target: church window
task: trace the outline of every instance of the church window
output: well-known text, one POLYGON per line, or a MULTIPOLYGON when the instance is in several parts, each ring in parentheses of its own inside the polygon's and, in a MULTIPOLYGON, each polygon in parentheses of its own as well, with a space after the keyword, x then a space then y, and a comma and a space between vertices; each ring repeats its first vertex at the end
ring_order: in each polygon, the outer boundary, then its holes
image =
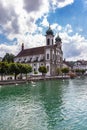
POLYGON ((49 54, 47 54, 47 59, 49 59, 49 54))
POLYGON ((53 53, 53 60, 55 58, 53 53))
POLYGON ((52 46, 53 44, 53 38, 52 40, 52 46))
POLYGON ((34 68, 34 73, 36 70, 36 68, 34 68))
POLYGON ((47 66, 47 71, 49 71, 49 66, 47 66))
POLYGON ((50 45, 50 39, 47 39, 47 45, 50 45))

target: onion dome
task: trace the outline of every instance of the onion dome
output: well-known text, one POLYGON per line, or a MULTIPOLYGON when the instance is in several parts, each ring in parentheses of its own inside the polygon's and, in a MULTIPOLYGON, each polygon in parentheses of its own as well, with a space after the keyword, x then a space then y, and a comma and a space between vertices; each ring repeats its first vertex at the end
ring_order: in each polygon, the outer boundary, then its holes
POLYGON ((55 39, 56 42, 61 42, 61 38, 59 37, 59 33, 58 35, 55 39))
POLYGON ((50 29, 50 24, 49 27, 47 31, 46 30, 46 35, 53 35, 53 32, 51 28, 50 29))

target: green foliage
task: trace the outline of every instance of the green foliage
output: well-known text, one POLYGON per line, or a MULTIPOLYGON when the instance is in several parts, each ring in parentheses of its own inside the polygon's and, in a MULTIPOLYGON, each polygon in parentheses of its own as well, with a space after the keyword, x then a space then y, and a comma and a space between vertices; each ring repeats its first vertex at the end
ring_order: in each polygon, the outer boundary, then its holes
POLYGON ((40 66, 38 70, 39 70, 39 72, 43 73, 41 74, 46 74, 47 72, 47 68, 44 66, 40 66))
POLYGON ((4 62, 9 62, 7 63, 14 62, 14 55, 12 54, 6 53, 6 54, 2 60, 4 62))
POLYGON ((32 67, 30 65, 26 64, 22 64, 22 72, 25 74, 32 72, 32 67))
POLYGON ((63 68, 61 69, 62 73, 67 74, 69 72, 69 68, 63 68))
POLYGON ((80 69, 76 69, 75 71, 76 73, 80 73, 82 71, 80 69))
POLYGON ((81 71, 82 75, 83 74, 87 71, 83 69, 81 71))
POLYGON ((7 74, 8 72, 8 63, 6 62, 0 62, 0 74, 3 81, 3 74, 7 74))
MULTIPOLYGON (((21 64, 21 63, 7 63, 7 62, 0 62, 0 75, 3 76, 3 74, 14 74, 15 77, 15 80, 18 74, 21 74, 21 76, 22 76, 22 73, 27 75, 27 73, 29 73, 32 72, 32 67, 29 65, 28 64, 21 64)), ((22 78, 22 77, 21 78, 22 78)))
POLYGON ((10 63, 9 66, 9 70, 11 74, 15 74, 15 80, 16 78, 16 77, 20 72, 18 65, 18 63, 10 63))
POLYGON ((38 72, 36 71, 34 71, 34 74, 38 74, 38 72))
POLYGON ((60 75, 61 74, 61 70, 62 69, 58 68, 56 70, 57 75, 60 75))
POLYGON ((84 69, 77 69, 74 71, 78 74, 76 75, 84 75, 85 71, 84 69))

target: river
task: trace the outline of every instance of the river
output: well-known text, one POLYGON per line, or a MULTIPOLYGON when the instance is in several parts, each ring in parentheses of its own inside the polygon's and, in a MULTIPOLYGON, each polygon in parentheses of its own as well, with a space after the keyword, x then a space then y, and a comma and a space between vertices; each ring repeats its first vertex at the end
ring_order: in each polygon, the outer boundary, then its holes
POLYGON ((47 81, 33 82, 25 84, 19 85, 14 85, 0 86, 0 130, 87 130, 87 78, 83 78, 81 79, 76 79, 70 80, 72 79, 64 80, 55 80, 47 81))

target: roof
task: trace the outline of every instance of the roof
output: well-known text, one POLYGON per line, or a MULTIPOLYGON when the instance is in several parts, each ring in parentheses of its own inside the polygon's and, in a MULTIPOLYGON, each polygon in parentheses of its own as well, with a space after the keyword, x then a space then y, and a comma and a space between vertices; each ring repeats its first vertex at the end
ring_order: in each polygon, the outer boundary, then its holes
POLYGON ((27 49, 21 50, 16 57, 21 57, 33 55, 44 54, 44 50, 45 46, 41 46, 43 47, 39 47, 27 49))
POLYGON ((61 42, 61 38, 59 37, 59 33, 58 36, 55 38, 56 42, 61 42))
POLYGON ((53 32, 51 28, 50 29, 50 25, 47 31, 46 30, 46 35, 53 35, 53 32))

